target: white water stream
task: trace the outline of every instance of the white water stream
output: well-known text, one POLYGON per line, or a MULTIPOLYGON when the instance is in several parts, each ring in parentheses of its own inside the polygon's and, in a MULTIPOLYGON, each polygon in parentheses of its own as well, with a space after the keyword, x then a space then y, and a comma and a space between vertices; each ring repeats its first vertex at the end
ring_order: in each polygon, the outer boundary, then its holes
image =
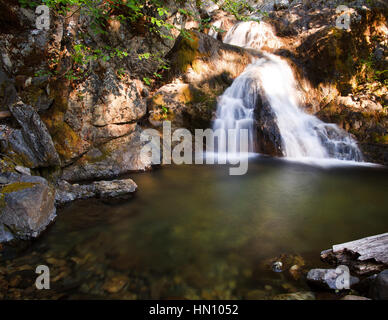
MULTIPOLYGON (((327 124, 315 117, 304 112, 298 104, 298 90, 292 69, 285 60, 273 54, 263 53, 263 58, 258 59, 248 66, 245 70, 233 83, 220 98, 217 111, 217 118, 214 125, 214 129, 247 129, 249 133, 248 152, 254 152, 255 126, 254 112, 260 94, 264 94, 275 116, 281 137, 283 155, 288 158, 299 159, 307 158, 324 159, 332 159, 362 161, 362 155, 355 140, 347 133, 334 124, 327 124)), ((274 36, 267 27, 255 22, 244 22, 236 25, 229 31, 225 38, 227 43, 260 50, 265 43, 278 43, 274 36), (263 37, 269 34, 273 39, 263 37)), ((227 144, 224 140, 217 152, 228 152, 224 149, 227 144)), ((240 141, 237 134, 236 145, 240 141)), ((225 134, 222 139, 227 139, 225 134)))

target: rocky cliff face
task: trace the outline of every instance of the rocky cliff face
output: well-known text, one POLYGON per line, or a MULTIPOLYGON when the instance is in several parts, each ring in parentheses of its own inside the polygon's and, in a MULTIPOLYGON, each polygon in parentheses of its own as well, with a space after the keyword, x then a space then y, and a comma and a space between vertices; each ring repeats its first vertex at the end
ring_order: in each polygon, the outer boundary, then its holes
MULTIPOLYGON (((56 176, 61 175, 61 168, 65 168, 63 177, 71 181, 111 177, 131 171, 145 170, 149 168, 149 163, 143 163, 139 157, 141 122, 147 113, 147 90, 142 79, 151 75, 160 67, 160 62, 176 41, 172 38, 157 37, 140 24, 134 25, 113 20, 108 22, 106 34, 99 34, 92 31, 91 21, 88 16, 77 11, 69 12, 67 17, 52 16, 50 31, 37 30, 35 26, 36 17, 33 10, 21 8, 16 1, 7 2, 1 1, 2 10, 1 15, 19 31, 3 26, 0 38, 0 48, 2 59, 0 67, 1 94, 2 102, 0 111, 13 113, 3 115, 12 116, 3 121, 1 133, 2 153, 11 158, 18 164, 37 169, 48 168, 50 172, 56 172, 56 176), (116 48, 115 54, 107 51, 108 59, 93 59, 82 65, 80 70, 74 70, 75 61, 87 58, 83 45, 88 45, 94 53, 103 48, 116 48), (29 115, 23 113, 23 108, 14 107, 17 100, 29 105, 29 115), (158 59, 138 59, 143 52, 158 59), (33 117, 31 124, 26 118, 33 117)), ((179 13, 175 2, 166 3, 170 13, 166 20, 172 25, 183 27, 187 24, 195 24, 195 18, 198 14, 194 2, 189 2, 178 7, 195 13, 191 21, 179 13)))

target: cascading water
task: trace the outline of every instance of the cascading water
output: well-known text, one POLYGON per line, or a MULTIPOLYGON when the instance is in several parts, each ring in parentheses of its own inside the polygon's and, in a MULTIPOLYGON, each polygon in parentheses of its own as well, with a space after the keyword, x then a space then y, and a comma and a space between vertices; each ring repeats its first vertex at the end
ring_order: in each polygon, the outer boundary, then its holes
MULTIPOLYGON (((281 136, 283 156, 290 158, 311 158, 328 159, 332 158, 346 160, 362 161, 362 155, 355 141, 350 135, 333 124, 326 124, 314 116, 304 113, 298 106, 298 92, 296 82, 291 68, 286 61, 272 54, 263 53, 263 57, 253 62, 246 69, 233 83, 220 98, 218 105, 217 118, 214 125, 214 129, 249 129, 249 151, 254 152, 255 127, 254 112, 257 105, 257 100, 260 95, 264 95, 275 116, 277 125, 281 136)), ((226 36, 225 42, 255 49, 260 49, 264 42, 258 40, 258 35, 262 34, 263 27, 258 23, 244 22, 231 29, 226 36)), ((217 152, 223 152, 228 151, 220 147, 217 152)))
MULTIPOLYGON (((217 111, 217 118, 214 124, 214 130, 218 130, 220 129, 226 133, 221 136, 221 139, 219 143, 218 152, 221 153, 227 152, 228 141, 226 132, 230 129, 237 129, 237 134, 240 129, 248 129, 248 143, 247 152, 254 152, 254 121, 253 116, 254 108, 258 95, 257 88, 254 84, 254 65, 250 65, 233 83, 220 98, 217 111)), ((236 146, 238 146, 240 140, 238 134, 235 136, 236 142, 236 146)))

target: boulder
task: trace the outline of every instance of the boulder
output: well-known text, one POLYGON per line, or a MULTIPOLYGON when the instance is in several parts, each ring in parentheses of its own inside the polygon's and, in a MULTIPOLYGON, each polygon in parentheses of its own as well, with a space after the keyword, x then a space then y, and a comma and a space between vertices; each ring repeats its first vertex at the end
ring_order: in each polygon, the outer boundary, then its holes
POLYGON ((74 163, 63 170, 62 179, 71 182, 98 179, 111 179, 123 174, 135 171, 144 171, 151 168, 151 163, 146 159, 142 159, 140 152, 142 148, 148 142, 141 142, 141 136, 142 128, 136 125, 135 131, 129 135, 115 139, 109 142, 91 150, 74 163))
POLYGON ((372 299, 379 300, 388 300, 388 269, 387 269, 378 274, 374 280, 371 284, 370 290, 370 294, 369 294, 372 299))
POLYGON ((360 281, 357 277, 354 277, 341 270, 331 269, 313 269, 308 272, 307 277, 308 284, 312 287, 327 290, 338 290, 349 289, 360 281), (346 283, 344 280, 348 277, 349 283, 349 287, 346 287, 346 283))
POLYGON ((55 195, 55 190, 45 179, 35 176, 30 176, 13 173, 5 173, 0 175, 6 178, 8 183, 1 186, 0 193, 0 225, 6 226, 18 239, 25 239, 36 238, 53 220, 56 216, 56 209, 54 205, 55 195))
POLYGON ((10 111, 17 121, 21 128, 20 130, 12 130, 8 140, 10 149, 17 153, 22 154, 28 159, 30 168, 47 167, 60 165, 60 160, 50 135, 45 125, 41 120, 39 116, 32 107, 19 101, 10 107, 10 111))
POLYGON ((81 185, 77 184, 71 184, 63 180, 58 182, 56 188, 56 205, 62 205, 76 200, 85 199, 96 197, 104 199, 115 198, 128 198, 137 190, 137 186, 135 182, 131 179, 125 179, 121 180, 105 181, 100 181, 94 182, 90 184, 81 185))

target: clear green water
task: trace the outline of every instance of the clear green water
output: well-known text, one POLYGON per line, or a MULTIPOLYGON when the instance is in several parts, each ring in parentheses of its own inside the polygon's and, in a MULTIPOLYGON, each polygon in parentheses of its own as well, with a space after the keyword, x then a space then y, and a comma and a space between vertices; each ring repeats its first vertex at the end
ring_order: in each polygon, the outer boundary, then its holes
POLYGON ((271 298, 278 294, 309 290, 302 277, 296 280, 287 269, 295 263, 305 270, 322 265, 319 259, 320 252, 336 244, 388 231, 388 170, 380 168, 366 168, 354 167, 326 169, 267 159, 254 159, 250 164, 248 174, 244 176, 229 176, 227 167, 209 166, 171 166, 148 173, 131 175, 140 187, 134 199, 110 205, 97 200, 73 203, 60 211, 56 223, 26 251, 11 259, 3 258, 9 282, 16 274, 23 273, 25 288, 20 293, 22 297, 66 298, 181 299, 222 299, 271 298), (30 269, 39 264, 50 265, 53 281, 52 290, 42 293, 30 288, 26 276, 32 276, 30 269), (280 259, 284 262, 286 271, 279 273, 272 272, 271 263, 280 259))

